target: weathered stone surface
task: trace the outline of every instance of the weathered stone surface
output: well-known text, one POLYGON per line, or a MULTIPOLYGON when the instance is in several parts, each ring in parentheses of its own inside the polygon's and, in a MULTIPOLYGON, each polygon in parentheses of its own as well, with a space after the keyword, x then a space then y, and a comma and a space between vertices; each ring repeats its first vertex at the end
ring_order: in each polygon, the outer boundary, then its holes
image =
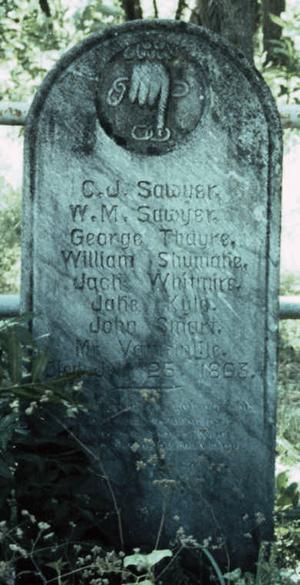
MULTIPOLYGON (((225 543, 233 564, 252 564, 260 540, 272 536, 275 399, 281 149, 279 121, 268 89, 246 61, 207 31, 183 24, 157 21, 128 24, 90 38, 67 54, 47 77, 32 106, 27 129, 24 202, 23 307, 35 312, 33 327, 36 336, 49 333, 50 373, 88 368, 98 374, 85 382, 92 410, 82 429, 82 437, 98 454, 109 477, 122 518, 125 542, 129 546, 154 546, 166 500, 160 546, 167 546, 180 526, 200 541, 209 536, 225 543)), ((118 521, 104 481, 98 496, 103 508, 102 527, 118 547, 118 521)))

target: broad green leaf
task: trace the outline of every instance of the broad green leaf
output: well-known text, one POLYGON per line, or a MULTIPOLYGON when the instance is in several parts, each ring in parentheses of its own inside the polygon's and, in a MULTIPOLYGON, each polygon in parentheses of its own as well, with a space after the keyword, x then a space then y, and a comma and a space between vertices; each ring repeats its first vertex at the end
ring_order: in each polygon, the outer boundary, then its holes
POLYGON ((17 384, 21 381, 22 375, 22 349, 21 344, 16 334, 16 330, 12 330, 9 335, 7 347, 8 361, 9 374, 13 384, 17 384))
POLYGON ((287 490, 289 494, 292 494, 298 491, 299 487, 297 482, 293 482, 288 485, 287 490))
POLYGON ((46 353, 44 352, 40 352, 34 359, 33 357, 32 366, 32 378, 33 382, 35 382, 40 381, 45 371, 48 362, 48 358, 46 353))
POLYGON ((146 569, 147 569, 148 565, 146 559, 147 555, 139 553, 134 553, 136 554, 130 555, 125 557, 123 561, 124 568, 128 567, 129 566, 136 566, 139 570, 146 569))
POLYGON ((286 27, 287 22, 278 16, 274 14, 270 14, 269 16, 272 21, 273 22, 279 26, 283 28, 286 27))
POLYGON ((235 570, 225 574, 223 576, 225 579, 231 582, 234 582, 241 577, 241 569, 239 568, 235 570))
POLYGON ((123 563, 125 568, 129 566, 136 566, 140 570, 144 569, 148 570, 158 563, 163 559, 168 557, 172 557, 172 552, 168 549, 163 550, 155 550, 148 554, 137 553, 125 557, 123 563))
POLYGON ((283 471, 279 473, 276 479, 276 484, 278 492, 279 491, 287 487, 288 481, 288 476, 286 472, 287 471, 283 471))
POLYGON ((282 509, 284 510, 290 507, 292 507, 293 503, 292 499, 290 496, 290 495, 284 493, 283 495, 278 498, 277 502, 277 506, 282 509))
POLYGON ((155 582, 151 580, 147 579, 146 580, 138 581, 127 583, 125 584, 128 585, 155 585, 155 582))
POLYGON ((164 549, 166 550, 153 550, 149 555, 148 553, 147 557, 148 567, 152 567, 158 563, 163 559, 165 558, 172 557, 173 553, 168 549, 164 549))

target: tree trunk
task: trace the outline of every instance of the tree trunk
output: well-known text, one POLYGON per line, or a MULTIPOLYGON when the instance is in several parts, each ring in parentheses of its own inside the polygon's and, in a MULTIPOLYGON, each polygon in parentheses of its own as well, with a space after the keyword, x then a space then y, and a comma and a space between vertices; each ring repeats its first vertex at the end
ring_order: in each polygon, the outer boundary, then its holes
POLYGON ((191 17, 191 22, 204 26, 218 33, 243 52, 251 62, 253 59, 253 36, 255 24, 255 0, 198 0, 191 17))
POLYGON ((182 18, 185 8, 187 8, 188 4, 187 6, 186 0, 178 0, 178 1, 175 18, 176 20, 180 20, 182 18))
POLYGON ((270 14, 280 16, 281 12, 285 10, 285 0, 264 0, 263 11, 263 23, 264 45, 264 49, 267 54, 267 61, 280 61, 279 56, 275 56, 273 50, 274 46, 272 41, 280 40, 282 32, 282 28, 271 20, 270 14))
POLYGON ((125 13, 125 19, 127 20, 131 20, 142 19, 143 17, 142 10, 140 2, 140 0, 121 0, 121 2, 123 9, 125 13))

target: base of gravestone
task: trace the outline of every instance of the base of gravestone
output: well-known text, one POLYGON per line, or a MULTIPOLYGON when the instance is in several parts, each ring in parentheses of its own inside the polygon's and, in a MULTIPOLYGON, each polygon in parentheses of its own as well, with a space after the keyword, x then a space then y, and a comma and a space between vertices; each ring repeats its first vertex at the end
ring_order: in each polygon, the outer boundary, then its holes
MULTIPOLYGON (((241 556, 240 538, 226 540, 226 536, 220 529, 218 518, 213 515, 206 531, 200 533, 205 535, 202 540, 197 540, 197 533, 186 531, 181 524, 179 516, 175 512, 182 508, 182 517, 185 517, 186 495, 183 489, 181 493, 181 501, 179 506, 172 481, 155 480, 157 498, 151 512, 152 523, 145 529, 138 502, 140 498, 147 501, 147 494, 137 482, 134 489, 131 487, 128 496, 129 508, 126 510, 126 500, 121 494, 108 472, 105 462, 105 445, 102 451, 94 449, 90 452, 90 474, 83 485, 83 493, 86 497, 88 516, 93 515, 93 522, 86 535, 98 538, 100 544, 110 550, 123 551, 127 554, 138 548, 143 553, 150 553, 154 548, 171 550, 176 560, 161 577, 161 584, 166 585, 173 583, 192 585, 219 583, 218 575, 228 573, 236 569, 247 572, 256 573, 259 556, 264 545, 267 552, 274 539, 274 526, 271 504, 269 508, 269 518, 258 517, 256 527, 251 534, 245 534, 241 556), (137 509, 133 508, 131 503, 132 497, 137 503, 137 509), (117 505, 122 500, 122 506, 117 505)), ((90 425, 94 429, 90 410, 87 418, 83 417, 78 427, 72 430, 85 445, 86 438, 82 432, 82 424, 86 432, 90 425)), ((237 513, 228 508, 227 512, 228 518, 237 513)), ((202 520, 200 511, 198 519, 200 525, 202 520)), ((245 516, 245 532, 248 520, 245 516)), ((95 418, 99 422, 99 412, 95 418)))

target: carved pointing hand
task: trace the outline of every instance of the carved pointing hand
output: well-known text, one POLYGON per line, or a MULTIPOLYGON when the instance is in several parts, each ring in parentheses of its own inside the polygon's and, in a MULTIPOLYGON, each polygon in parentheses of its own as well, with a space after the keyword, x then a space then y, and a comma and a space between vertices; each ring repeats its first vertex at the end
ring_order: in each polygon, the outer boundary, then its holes
POLYGON ((170 86, 170 82, 168 73, 163 65, 159 63, 147 62, 146 62, 135 65, 134 67, 130 84, 129 95, 129 100, 133 103, 137 102, 139 106, 147 106, 152 107, 158 102, 157 119, 157 124, 156 124, 158 133, 163 132, 165 125, 165 118, 170 86))

